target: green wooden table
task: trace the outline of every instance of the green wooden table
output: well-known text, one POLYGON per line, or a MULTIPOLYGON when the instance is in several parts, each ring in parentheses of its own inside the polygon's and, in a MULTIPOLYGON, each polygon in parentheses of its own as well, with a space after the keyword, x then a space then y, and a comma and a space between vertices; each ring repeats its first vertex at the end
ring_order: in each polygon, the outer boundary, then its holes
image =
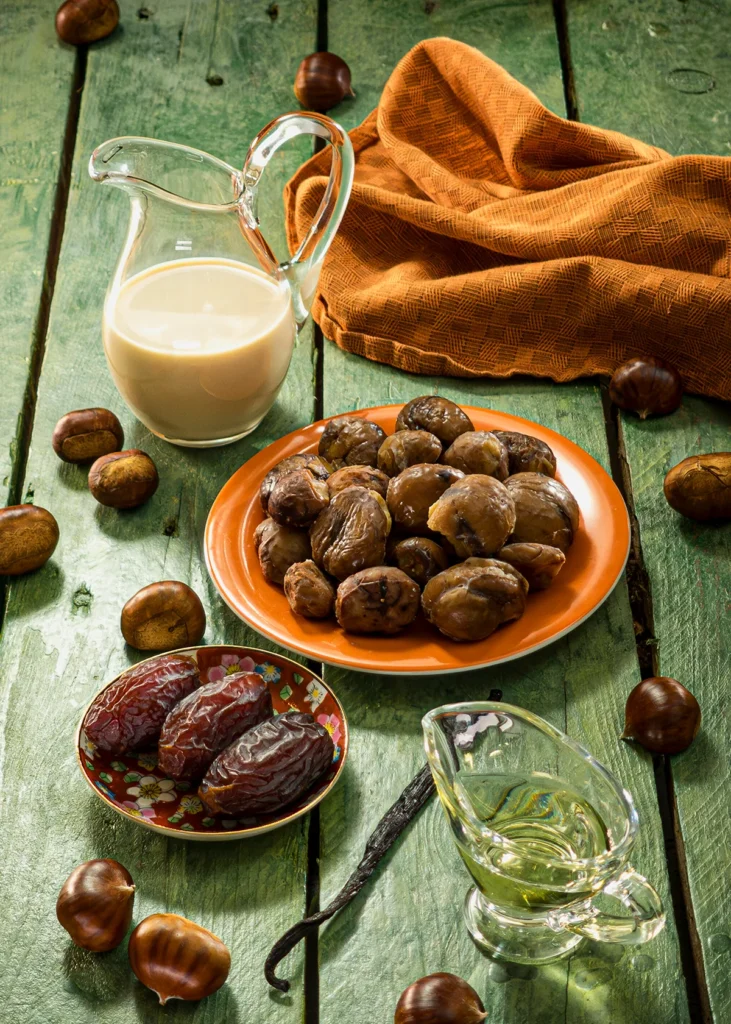
MULTIPOLYGON (((191 144, 240 165, 251 137, 271 118, 293 106, 292 76, 303 55, 326 46, 351 63, 357 96, 333 112, 349 128, 373 108, 390 70, 407 49, 425 36, 448 35, 469 42, 503 64, 556 112, 638 135, 675 153, 730 151, 731 65, 727 4, 685 0, 514 0, 481 4, 471 0, 294 0, 149 0, 149 7, 122 0, 122 27, 85 53, 57 43, 49 0, 5 0, 0 8, 0 330, 3 382, 0 416, 0 504, 30 500, 54 511, 62 530, 59 548, 45 568, 6 586, 0 665, 0 1020, 15 1024, 121 1024, 158 1021, 387 1024, 402 988, 424 973, 451 969, 478 988, 493 1021, 517 1024, 731 1021, 731 838, 728 704, 731 527, 711 528, 680 520, 664 503, 661 484, 665 470, 688 454, 729 448, 730 407, 689 396, 673 417, 644 423, 613 413, 598 380, 562 386, 539 380, 473 381, 416 378, 344 354, 306 329, 276 407, 252 436, 227 449, 199 453, 173 448, 153 438, 124 410, 106 371, 100 341, 101 303, 126 222, 126 206, 95 189, 85 172, 92 147, 113 135, 139 134, 191 144), (117 629, 120 606, 138 587, 161 578, 186 579, 203 598, 209 618, 207 642, 263 642, 229 614, 209 583, 201 559, 202 532, 209 506, 225 479, 256 450, 318 416, 432 392, 535 419, 577 441, 615 475, 634 516, 634 547, 626 578, 600 610, 577 631, 540 653, 510 665, 449 680, 382 678, 326 669, 353 724, 351 757, 340 786, 311 818, 251 842, 211 845, 167 841, 105 811, 78 774, 71 738, 81 710, 100 685, 135 659, 117 629), (477 953, 461 924, 460 907, 467 880, 433 801, 385 860, 365 892, 310 945, 285 961, 294 986, 286 997, 268 991, 262 963, 271 942, 310 905, 329 899, 351 870, 372 827, 423 761, 419 724, 423 712, 445 700, 484 698, 493 687, 564 728, 618 774, 635 795, 643 823, 634 865, 657 884, 669 913, 666 930, 648 947, 587 946, 569 961, 537 970, 492 964, 477 953), (207 1002, 160 1008, 129 972, 124 947, 100 958, 73 948, 54 918, 58 886, 77 862, 105 855, 120 859, 140 882, 134 919, 162 909, 185 914, 222 935, 234 954, 229 984, 207 1002), (151 452, 162 480, 154 500, 129 516, 90 504, 84 470, 61 464, 50 449, 52 426, 65 410, 105 405, 121 414, 129 444, 151 452), (681 678, 700 700, 706 725, 690 751, 671 760, 652 757, 617 741, 626 694, 652 670, 681 678)), ((278 155, 263 211, 266 234, 285 255, 279 192, 307 151, 293 147, 278 155)))

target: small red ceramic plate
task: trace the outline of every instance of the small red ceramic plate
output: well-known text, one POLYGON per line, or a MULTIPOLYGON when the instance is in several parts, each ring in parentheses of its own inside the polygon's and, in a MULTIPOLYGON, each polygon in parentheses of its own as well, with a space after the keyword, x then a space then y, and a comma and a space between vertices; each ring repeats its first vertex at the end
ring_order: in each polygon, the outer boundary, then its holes
MULTIPOLYGON (((223 487, 209 512, 204 543, 207 565, 215 586, 230 608, 254 629, 280 644, 322 662, 366 672, 435 674, 454 672, 498 664, 533 652, 576 628, 607 598, 619 579, 628 556, 630 537, 629 519, 621 494, 604 469, 580 447, 557 433, 531 421, 492 410, 462 406, 478 430, 500 429, 528 433, 548 443, 557 457, 557 476, 574 494, 581 512, 580 526, 564 567, 549 590, 530 594, 523 617, 503 627, 481 642, 461 643, 447 639, 421 617, 397 636, 345 634, 333 620, 310 620, 293 615, 282 590, 262 579, 254 544, 254 531, 264 517, 257 494, 264 475, 283 458, 299 452, 315 452, 327 419, 294 432, 268 446, 242 466, 223 487)), ((356 411, 358 415, 378 423, 387 433, 392 433, 401 404, 356 411)))
POLYGON ((330 732, 335 748, 333 760, 326 773, 300 801, 275 814, 246 819, 228 819, 210 816, 197 796, 193 785, 170 780, 157 770, 157 756, 155 751, 125 754, 118 757, 99 751, 84 733, 84 722, 89 709, 114 679, 96 696, 84 713, 76 734, 77 759, 84 777, 95 794, 112 809, 146 827, 173 837, 195 840, 227 840, 254 836, 288 823, 308 812, 331 791, 341 772, 348 752, 348 727, 342 707, 330 688, 304 666, 274 652, 245 647, 218 645, 170 651, 196 659, 203 684, 236 672, 247 671, 258 672, 269 686, 275 715, 291 710, 310 713, 330 732))

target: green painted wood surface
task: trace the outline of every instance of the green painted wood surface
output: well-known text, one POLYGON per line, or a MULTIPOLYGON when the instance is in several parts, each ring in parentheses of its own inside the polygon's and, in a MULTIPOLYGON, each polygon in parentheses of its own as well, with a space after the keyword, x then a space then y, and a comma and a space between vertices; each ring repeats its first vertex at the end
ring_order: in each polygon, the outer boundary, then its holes
MULTIPOLYGON (((256 638, 228 613, 208 582, 201 555, 202 528, 212 499, 230 474, 260 447, 313 417, 312 334, 302 336, 288 380, 276 407, 253 437, 223 450, 199 452, 176 449, 151 437, 125 410, 111 383, 101 349, 100 322, 103 296, 123 238, 128 212, 124 194, 92 184, 85 171, 89 153, 102 140, 119 134, 141 134, 193 144, 241 165, 250 138, 271 118, 292 105, 290 68, 315 46, 316 9, 313 0, 280 0, 276 21, 267 12, 267 0, 238 5, 172 0, 149 6, 150 17, 139 19, 137 3, 122 3, 122 29, 90 52, 73 168, 72 184, 26 483, 27 493, 57 516, 62 537, 53 559, 41 570, 11 584, 0 661, 0 766, 3 798, 0 813, 0 855, 3 907, 0 943, 2 1020, 19 1024, 128 1024, 132 1021, 292 1022, 303 1015, 302 956, 295 957, 292 996, 271 996, 261 968, 270 943, 304 908, 307 821, 247 843, 199 844, 167 840, 117 817, 90 794, 75 763, 73 736, 81 711, 99 687, 137 656, 123 642, 118 625, 121 606, 140 586, 162 578, 184 579, 203 597, 209 618, 205 641, 250 642, 256 638), (54 918, 57 890, 73 866, 89 857, 116 857, 129 868, 138 885, 135 921, 159 909, 179 912, 212 929, 229 943, 234 958, 229 982, 218 994, 198 1005, 171 1004, 163 1010, 129 973, 125 947, 99 958, 75 950, 54 918), (149 505, 125 514, 98 506, 87 491, 85 470, 60 463, 49 446, 54 422, 66 410, 97 404, 112 408, 122 417, 129 445, 146 449, 156 461, 162 483, 149 505), (216 88, 205 81, 214 72, 225 82, 216 88)), ((274 243, 282 250, 281 188, 310 146, 289 148, 272 168, 267 221, 278 226, 274 243)))
MULTIPOLYGON (((492 964, 474 948, 461 920, 461 906, 469 881, 435 800, 383 863, 369 891, 322 931, 320 942, 320 996, 322 1024, 337 1020, 338 1005, 347 1004, 352 1024, 390 1020, 401 990, 413 980, 432 971, 450 970, 466 978, 478 989, 492 1020, 511 1022, 615 1022, 641 1019, 656 1024, 688 1020, 684 988, 676 982, 680 967, 668 891, 663 844, 650 759, 618 742, 625 694, 638 679, 635 640, 624 581, 606 604, 578 631, 542 652, 508 666, 445 679, 399 679, 325 670, 347 709, 352 731, 351 760, 340 787, 321 808, 321 897, 323 902, 342 884, 377 820, 424 761, 419 720, 427 710, 448 700, 485 699, 493 686, 503 690, 504 699, 535 710, 587 745, 634 792, 644 825, 634 864, 657 884, 670 915, 666 932, 644 951, 592 944, 568 962, 537 969, 492 964)), ((498 5, 494 8, 456 3, 436 5, 429 16, 421 4, 390 5, 329 0, 329 47, 351 61, 357 100, 341 105, 336 114, 349 126, 359 121, 374 103, 390 68, 407 48, 426 35, 448 34, 471 43, 501 62, 557 110, 562 110, 560 76, 550 4, 498 5), (367 53, 360 43, 368 31, 367 53)), ((424 392, 438 392, 461 402, 499 409, 534 419, 572 438, 607 466, 604 420, 598 391, 590 386, 557 387, 547 382, 518 380, 500 383, 412 377, 344 353, 324 343, 324 407, 326 415, 375 404, 401 402, 424 392)))
POLYGON ((6 504, 11 490, 20 431, 20 414, 24 404, 44 281, 44 272, 75 60, 73 48, 59 44, 54 30, 53 9, 43 0, 6 0, 0 7, 0 218, 3 243, 0 264, 0 342, 3 358, 3 384, 0 399, 0 505, 6 504))
MULTIPOLYGON (((731 406, 687 396, 680 410, 671 417, 642 423, 632 416, 623 416, 621 424, 644 558, 650 577, 659 670, 687 684, 701 704, 705 725, 691 750, 672 759, 672 772, 696 926, 698 930, 712 1012, 718 1021, 731 1021, 731 901, 724 880, 731 876, 731 734, 727 695, 731 661, 731 525, 716 527, 685 521, 666 505, 661 487, 666 471, 690 454, 731 449, 731 406)), ((731 54, 727 45, 728 13, 727 6, 657 0, 639 5, 610 2, 598 5, 569 0, 569 22, 581 119, 637 135, 674 153, 706 152, 729 155, 731 148, 731 54)))

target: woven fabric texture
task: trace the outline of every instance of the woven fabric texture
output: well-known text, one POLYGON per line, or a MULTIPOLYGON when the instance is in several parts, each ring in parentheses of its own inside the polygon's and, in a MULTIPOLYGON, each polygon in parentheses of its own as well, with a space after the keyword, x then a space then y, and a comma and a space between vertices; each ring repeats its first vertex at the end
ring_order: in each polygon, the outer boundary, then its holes
MULTIPOLYGON (((355 181, 349 207, 323 267, 313 314, 326 336, 348 351, 416 373, 502 377, 523 373, 564 381, 595 373, 611 373, 624 359, 643 354, 661 355, 678 367, 688 390, 731 399, 731 157, 675 156, 618 133, 563 119, 548 111, 529 90, 474 48, 439 37, 414 46, 390 75, 377 109, 350 135, 356 152, 355 181)), ((289 246, 294 252, 317 210, 325 188, 331 156, 324 150, 300 168, 285 190, 289 246)))

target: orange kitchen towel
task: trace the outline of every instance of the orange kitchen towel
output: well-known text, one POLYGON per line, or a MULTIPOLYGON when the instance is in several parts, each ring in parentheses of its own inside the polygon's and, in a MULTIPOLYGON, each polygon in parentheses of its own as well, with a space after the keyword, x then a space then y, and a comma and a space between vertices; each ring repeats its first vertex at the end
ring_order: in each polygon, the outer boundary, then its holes
MULTIPOLYGON (((529 90, 474 48, 442 37, 418 43, 399 63, 385 86, 378 108, 351 135, 356 154, 355 182, 348 209, 325 263, 312 313, 326 335, 342 348, 414 373, 501 377, 524 373, 564 381, 588 374, 612 372, 623 360, 638 354, 662 355, 678 367, 689 390, 731 399, 731 157, 675 156, 618 133, 563 119, 548 111, 529 90)), ((289 245, 293 251, 309 227, 324 191, 331 157, 326 149, 302 166, 285 191, 289 245)))

